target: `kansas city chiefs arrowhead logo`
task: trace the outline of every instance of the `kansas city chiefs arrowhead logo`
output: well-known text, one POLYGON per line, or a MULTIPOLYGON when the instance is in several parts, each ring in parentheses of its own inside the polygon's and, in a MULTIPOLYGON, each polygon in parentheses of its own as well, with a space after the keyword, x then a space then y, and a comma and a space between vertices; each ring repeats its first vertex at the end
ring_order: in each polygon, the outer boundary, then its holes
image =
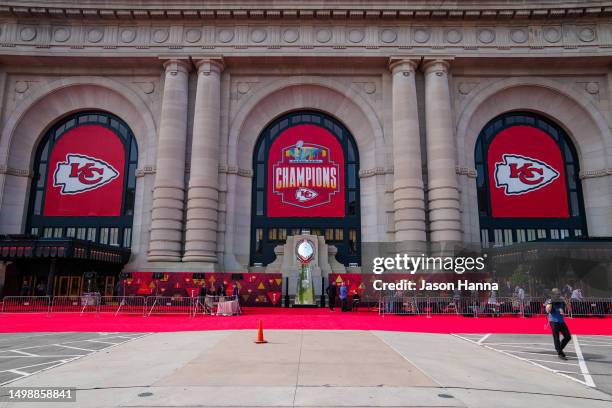
POLYGON ((66 194, 73 195, 96 189, 110 182, 119 176, 119 172, 109 164, 102 160, 79 154, 67 154, 65 162, 58 162, 54 175, 54 187, 61 187, 61 194, 66 194))
POLYGON ((296 191, 295 198, 300 202, 305 202, 313 199, 317 197, 318 193, 315 191, 311 189, 307 188, 300 188, 296 191))
POLYGON ((495 183, 497 188, 504 188, 505 195, 518 195, 527 193, 544 187, 552 182, 560 176, 559 172, 549 165, 539 160, 515 154, 503 154, 503 162, 495 163, 495 183))

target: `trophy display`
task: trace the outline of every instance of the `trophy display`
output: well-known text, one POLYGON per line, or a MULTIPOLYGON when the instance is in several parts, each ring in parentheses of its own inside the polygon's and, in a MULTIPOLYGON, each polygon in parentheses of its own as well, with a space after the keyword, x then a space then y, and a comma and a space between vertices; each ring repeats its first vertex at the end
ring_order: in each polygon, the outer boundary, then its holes
POLYGON ((297 242, 295 250, 297 258, 300 264, 299 275, 297 285, 297 290, 294 305, 314 305, 315 300, 313 283, 312 278, 312 273, 310 263, 313 259, 315 254, 315 247, 313 242, 308 239, 303 239, 297 242))

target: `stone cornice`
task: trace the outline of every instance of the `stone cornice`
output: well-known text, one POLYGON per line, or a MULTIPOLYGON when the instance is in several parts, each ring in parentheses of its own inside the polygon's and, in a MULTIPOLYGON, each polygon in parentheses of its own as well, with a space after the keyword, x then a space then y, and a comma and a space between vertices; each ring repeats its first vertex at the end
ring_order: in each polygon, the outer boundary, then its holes
POLYGON ((9 175, 20 177, 31 177, 32 175, 31 171, 27 169, 18 169, 9 167, 5 165, 0 165, 0 174, 4 174, 9 175))
POLYGON ((217 19, 221 20, 236 19, 257 20, 310 19, 319 20, 410 19, 452 19, 456 20, 525 19, 536 19, 594 17, 612 15, 612 1, 553 1, 549 0, 504 2, 500 1, 478 0, 443 3, 422 0, 353 2, 336 0, 299 2, 283 1, 261 1, 254 3, 243 1, 214 1, 206 2, 191 0, 184 0, 179 2, 155 1, 139 2, 137 7, 126 0, 82 0, 76 3, 59 0, 36 1, 20 0, 4 1, 0 9, 0 15, 27 18, 38 17, 116 20, 136 20, 217 19))
POLYGON ((612 175, 612 168, 604 168, 606 169, 590 170, 584 170, 579 173, 580 180, 581 179, 596 178, 600 177, 604 177, 612 175))
POLYGON ((364 178, 381 175, 392 174, 393 174, 393 168, 391 167, 387 168, 379 167, 375 167, 377 168, 367 169, 361 169, 359 172, 359 176, 360 178, 364 178))
POLYGON ((0 54, 20 54, 82 56, 117 56, 122 55, 173 58, 210 53, 227 56, 238 55, 306 55, 310 52, 317 55, 324 51, 334 55, 371 55, 375 56, 444 54, 450 56, 526 55, 533 56, 583 56, 593 53, 597 55, 612 55, 612 19, 562 21, 528 21, 522 22, 493 20, 487 23, 461 22, 453 23, 447 19, 424 22, 341 22, 334 20, 310 22, 301 19, 290 22, 248 22, 241 23, 230 21, 194 22, 164 20, 135 22, 102 20, 77 21, 68 19, 4 19, 0 18, 0 54))
POLYGON ((253 171, 250 169, 245 169, 233 166, 228 167, 220 164, 219 169, 219 173, 232 174, 234 174, 240 176, 249 178, 253 177, 253 171))

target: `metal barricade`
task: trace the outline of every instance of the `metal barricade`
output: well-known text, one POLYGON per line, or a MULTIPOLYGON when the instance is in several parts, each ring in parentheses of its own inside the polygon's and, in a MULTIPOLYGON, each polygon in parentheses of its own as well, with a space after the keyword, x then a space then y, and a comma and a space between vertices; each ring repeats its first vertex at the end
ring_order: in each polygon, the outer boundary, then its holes
POLYGON ((146 310, 145 315, 149 316, 153 314, 186 314, 193 317, 194 311, 194 299, 189 297, 176 297, 158 296, 156 297, 150 297, 146 298, 146 310))
POLYGON ((112 313, 115 317, 119 314, 133 314, 144 315, 146 311, 145 307, 146 303, 145 298, 141 296, 103 296, 100 298, 99 313, 112 313))
POLYGON ((1 313, 48 313, 50 305, 50 297, 46 296, 8 296, 4 298, 1 313))
POLYGON ((78 313, 81 315, 85 313, 99 313, 100 295, 94 294, 90 294, 82 296, 57 296, 53 298, 50 309, 51 313, 78 313))
POLYGON ((419 301, 416 297, 402 296, 382 296, 379 302, 379 314, 383 315, 387 314, 402 315, 419 314, 419 310, 418 307, 419 301))
POLYGON ((571 317, 603 317, 612 314, 612 299, 606 298, 586 298, 582 299, 571 299, 567 302, 568 306, 568 312, 571 317))
POLYGON ((522 301, 523 307, 523 316, 528 317, 540 315, 545 315, 545 306, 546 298, 542 297, 527 297, 522 301))
POLYGON ((460 313, 461 305, 460 298, 446 297, 428 297, 427 309, 426 310, 429 315, 457 315, 460 313))
POLYGON ((524 312, 523 302, 519 299, 515 297, 489 297, 488 299, 482 300, 471 300, 472 307, 468 307, 468 313, 472 313, 476 310, 476 315, 486 317, 498 317, 502 316, 509 317, 511 316, 522 317, 524 312), (477 305, 473 303, 477 301, 477 305))
POLYGON ((476 297, 463 297, 456 301, 459 309, 458 314, 468 317, 478 317, 482 303, 480 299, 476 297))

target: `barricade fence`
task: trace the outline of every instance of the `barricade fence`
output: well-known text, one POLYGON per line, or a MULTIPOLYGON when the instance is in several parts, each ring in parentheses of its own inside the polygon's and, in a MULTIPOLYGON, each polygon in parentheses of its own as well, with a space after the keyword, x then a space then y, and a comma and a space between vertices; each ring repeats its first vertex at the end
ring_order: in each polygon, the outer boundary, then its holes
MULTIPOLYGON (((126 314, 147 316, 176 314, 192 316, 201 315, 232 315, 241 313, 238 297, 230 296, 182 297, 150 296, 101 296, 97 294, 87 294, 80 296, 6 296, 0 304, 0 313, 69 313, 82 315, 87 314, 126 314)), ((502 297, 483 299, 467 297, 439 297, 399 296, 381 296, 377 307, 379 314, 406 315, 453 315, 493 317, 502 316, 511 316, 526 317, 545 314, 545 297, 536 297, 521 299, 514 297, 502 297)), ((568 317, 601 317, 612 316, 612 298, 593 298, 565 300, 568 317)))
POLYGON ((46 296, 8 296, 3 299, 2 308, 0 312, 5 313, 50 313, 50 297, 46 296))
MULTIPOLYGON (((384 296, 380 298, 378 308, 379 314, 406 315, 423 315, 427 316, 440 315, 455 315, 493 317, 506 316, 529 317, 535 315, 544 315, 546 298, 533 298, 519 299, 515 297, 500 297, 484 300, 477 298, 428 297, 408 296, 384 296)), ((586 298, 579 300, 571 299, 566 301, 566 312, 569 317, 599 317, 612 316, 612 298, 586 298)))

